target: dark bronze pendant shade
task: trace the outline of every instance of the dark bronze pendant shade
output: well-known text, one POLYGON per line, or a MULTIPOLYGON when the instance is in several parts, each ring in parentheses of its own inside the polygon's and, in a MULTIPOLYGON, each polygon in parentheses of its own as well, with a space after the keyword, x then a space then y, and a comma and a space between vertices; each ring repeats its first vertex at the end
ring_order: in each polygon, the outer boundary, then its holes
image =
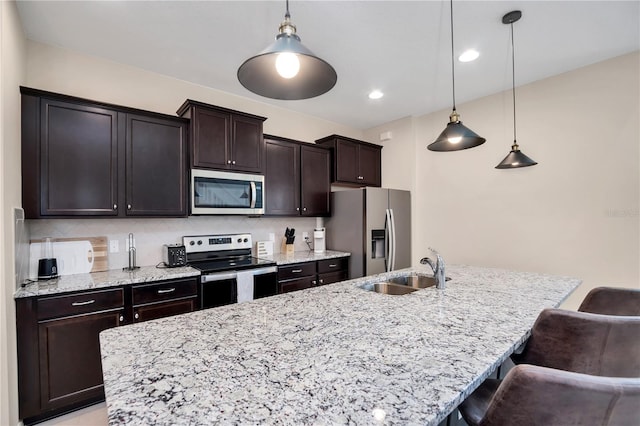
POLYGON ((239 68, 237 74, 240 83, 250 91, 262 96, 274 99, 287 100, 298 100, 312 98, 323 94, 332 89, 337 81, 337 73, 331 65, 317 56, 303 45, 296 33, 296 27, 291 23, 288 4, 287 0, 285 19, 281 24, 275 42, 261 52, 245 61, 239 68), (282 63, 286 69, 283 72, 282 63))
POLYGON ((456 110, 455 97, 455 75, 454 44, 453 17, 453 0, 450 1, 451 45, 452 77, 453 109, 450 117, 450 121, 445 129, 434 142, 428 145, 427 150, 444 152, 447 151, 457 151, 475 147, 483 144, 486 140, 467 127, 462 124, 460 117, 456 110))
POLYGON ((539 164, 520 151, 519 146, 516 140, 516 113, 515 80, 515 57, 513 35, 513 23, 519 20, 522 15, 521 11, 513 11, 504 15, 502 19, 502 24, 509 24, 511 28, 512 65, 512 83, 513 105, 513 127, 514 139, 510 153, 494 168, 499 169, 506 169, 526 167, 539 164))

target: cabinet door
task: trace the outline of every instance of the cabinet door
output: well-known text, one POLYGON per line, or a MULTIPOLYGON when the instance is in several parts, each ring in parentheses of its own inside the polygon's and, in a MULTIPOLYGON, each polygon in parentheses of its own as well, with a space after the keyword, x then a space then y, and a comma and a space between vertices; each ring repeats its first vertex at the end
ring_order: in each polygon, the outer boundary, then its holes
POLYGON ((281 215, 292 216, 299 215, 300 201, 300 182, 299 145, 282 141, 270 140, 266 139, 265 184, 265 196, 266 200, 265 209, 265 214, 270 215, 281 215))
POLYGON ((60 407, 82 401, 103 396, 103 384, 99 338, 99 333, 106 329, 118 326, 123 320, 123 310, 118 310, 43 321, 38 323, 40 363, 40 381, 41 409, 47 409, 60 407))
POLYGON ((134 322, 141 322, 176 315, 192 312, 197 309, 197 298, 194 297, 184 299, 139 306, 134 306, 134 322))
POLYGON ((229 137, 230 133, 230 122, 231 118, 230 114, 202 108, 194 107, 191 119, 193 144, 192 149, 192 163, 194 167, 220 169, 227 170, 227 161, 231 161, 231 153, 228 151, 230 143, 229 137))
POLYGON ((262 173, 262 161, 264 150, 264 144, 262 126, 262 121, 252 119, 240 116, 232 116, 232 144, 231 163, 230 168, 237 171, 253 172, 258 173, 262 173))
POLYGON ((186 125, 178 121, 127 114, 126 139, 126 216, 142 215, 147 216, 186 216, 186 125))
POLYGON ((330 215, 330 194, 331 190, 330 175, 331 166, 330 159, 330 151, 325 149, 311 146, 300 146, 300 157, 301 171, 300 175, 301 187, 301 214, 304 216, 326 216, 330 215))
POLYGON ((348 271, 338 271, 338 272, 319 274, 318 275, 317 285, 325 285, 343 281, 348 279, 348 271))
POLYGON ((335 177, 336 181, 351 183, 360 183, 358 172, 358 145, 348 141, 337 139, 335 149, 335 177))
POLYGON ((280 288, 280 293, 285 293, 310 288, 315 285, 316 279, 315 275, 311 276, 282 282, 279 282, 280 288))
POLYGON ((117 112, 107 109, 87 106, 64 102, 42 99, 41 106, 41 162, 41 190, 40 215, 46 216, 91 215, 117 215, 117 184, 118 180, 117 153, 118 138, 117 131, 117 112))
POLYGON ((377 148, 365 145, 360 145, 358 158, 359 160, 359 172, 358 176, 360 177, 359 181, 364 184, 370 186, 381 186, 381 151, 377 148))

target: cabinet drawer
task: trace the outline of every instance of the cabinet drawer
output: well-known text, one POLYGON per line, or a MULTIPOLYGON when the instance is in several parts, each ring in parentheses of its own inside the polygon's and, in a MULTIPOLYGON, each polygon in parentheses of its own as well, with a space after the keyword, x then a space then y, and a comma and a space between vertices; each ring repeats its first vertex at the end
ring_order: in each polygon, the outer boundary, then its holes
POLYGON ((46 297, 38 300, 37 305, 37 316, 38 320, 50 318, 70 316, 80 314, 120 308, 124 306, 124 290, 121 288, 80 293, 70 295, 46 297))
POLYGON ((138 305, 152 303, 167 300, 182 298, 197 295, 197 281, 193 279, 185 279, 145 285, 132 286, 132 305, 138 305))
POLYGON ((315 275, 316 271, 316 266, 315 262, 308 262, 304 263, 299 263, 291 265, 278 267, 278 280, 280 281, 289 279, 293 279, 297 278, 311 275, 315 275))
POLYGON ((318 261, 318 272, 319 274, 331 272, 344 271, 348 271, 348 257, 344 257, 342 258, 338 258, 322 260, 318 261))
POLYGON ((281 282, 279 283, 280 287, 280 292, 285 293, 300 290, 311 288, 315 283, 316 278, 314 274, 313 276, 281 282))
POLYGON ((320 274, 319 273, 318 278, 317 285, 323 285, 330 284, 346 280, 348 279, 348 271, 344 270, 345 271, 340 271, 328 273, 320 274))
POLYGON ((134 308, 134 322, 141 322, 176 315, 192 312, 196 309, 196 297, 168 302, 146 305, 134 308))

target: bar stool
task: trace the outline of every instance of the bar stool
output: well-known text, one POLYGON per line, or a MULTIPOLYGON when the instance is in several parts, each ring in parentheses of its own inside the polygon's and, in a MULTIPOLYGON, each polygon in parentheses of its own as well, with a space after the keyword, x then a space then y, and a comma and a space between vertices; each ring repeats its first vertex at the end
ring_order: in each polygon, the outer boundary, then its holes
POLYGON ((614 316, 571 311, 559 309, 545 309, 539 315, 532 329, 531 336, 520 354, 513 354, 511 358, 515 364, 530 364, 591 375, 615 377, 640 377, 640 316, 614 316))
POLYGON ((640 414, 640 378, 616 378, 595 376, 529 365, 518 365, 509 372, 503 381, 487 380, 460 405, 460 412, 469 426, 498 426, 517 425, 538 426, 561 425, 587 425, 626 426, 637 424, 640 414))
POLYGON ((605 287, 598 287, 591 290, 587 295, 578 309, 578 311, 610 315, 640 316, 640 289, 605 287))

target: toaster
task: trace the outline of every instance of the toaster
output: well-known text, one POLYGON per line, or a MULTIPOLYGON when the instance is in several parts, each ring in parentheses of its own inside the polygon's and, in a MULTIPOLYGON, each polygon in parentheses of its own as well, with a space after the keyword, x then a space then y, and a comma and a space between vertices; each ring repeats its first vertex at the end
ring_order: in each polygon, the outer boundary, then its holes
POLYGON ((186 258, 186 250, 184 244, 163 244, 163 261, 167 267, 175 267, 186 266, 187 263, 186 258))

